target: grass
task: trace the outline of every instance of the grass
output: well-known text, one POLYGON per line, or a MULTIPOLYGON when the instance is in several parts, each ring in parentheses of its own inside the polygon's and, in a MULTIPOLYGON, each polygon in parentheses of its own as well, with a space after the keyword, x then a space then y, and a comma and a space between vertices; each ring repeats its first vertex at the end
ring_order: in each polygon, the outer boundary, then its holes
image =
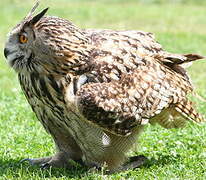
MULTIPOLYGON (((112 175, 107 176, 102 173, 88 173, 83 169, 79 168, 70 171, 62 169, 52 169, 43 171, 36 167, 27 166, 26 163, 20 165, 19 160, 28 157, 38 157, 50 155, 54 153, 54 148, 52 140, 49 136, 43 129, 32 112, 21 91, 18 83, 16 75, 8 66, 3 56, 3 48, 6 35, 12 27, 24 17, 34 2, 27 0, 23 3, 19 0, 9 0, 7 1, 1 1, 0 22, 0 119, 0 179, 116 179, 199 179, 206 179, 206 145, 205 141, 206 133, 206 125, 199 126, 191 123, 184 129, 177 129, 167 130, 157 126, 148 126, 145 130, 140 139, 138 151, 133 152, 132 154, 143 154, 149 158, 148 163, 142 168, 112 175)), ((84 28, 139 29, 155 33, 157 39, 163 46, 166 50, 177 53, 186 53, 195 52, 201 54, 206 54, 206 37, 205 32, 206 26, 204 1, 187 1, 188 3, 184 4, 185 0, 170 0, 169 3, 159 0, 135 1, 114 0, 110 1, 106 0, 95 1, 77 0, 79 1, 64 0, 52 1, 46 0, 41 2, 41 7, 50 6, 48 14, 66 18, 71 20, 77 25, 84 28)), ((189 68, 189 72, 193 80, 197 92, 202 96, 206 98, 205 78, 206 64, 204 60, 195 63, 189 68)), ((206 116, 206 104, 197 99, 194 99, 200 112, 206 116)))

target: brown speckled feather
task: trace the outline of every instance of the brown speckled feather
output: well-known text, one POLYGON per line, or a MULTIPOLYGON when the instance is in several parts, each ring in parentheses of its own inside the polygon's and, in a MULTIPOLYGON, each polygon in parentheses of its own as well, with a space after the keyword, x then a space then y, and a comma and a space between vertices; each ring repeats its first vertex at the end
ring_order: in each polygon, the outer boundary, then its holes
POLYGON ((131 133, 134 127, 138 125, 157 122, 167 128, 181 127, 188 118, 198 122, 203 120, 199 114, 195 112, 186 96, 194 90, 187 75, 185 70, 178 64, 202 58, 201 56, 195 55, 181 55, 171 54, 163 51, 160 45, 154 41, 154 37, 150 33, 146 33, 139 31, 127 31, 123 32, 113 31, 90 31, 92 42, 95 47, 92 52, 93 70, 86 75, 93 78, 98 83, 89 83, 81 87, 77 94, 80 97, 78 103, 80 112, 84 115, 87 120, 92 122, 115 134, 122 135, 127 135, 131 133), (174 111, 171 116, 164 116, 158 119, 155 116, 160 114, 164 109, 164 112, 174 111), (186 106, 189 110, 185 112, 186 106), (181 116, 181 118, 176 118, 176 116, 181 116))
MULTIPOLYGON (((189 82, 177 73, 167 67, 163 66, 161 62, 156 61, 156 63, 152 57, 145 58, 146 64, 139 67, 130 74, 125 75, 118 81, 114 80, 107 83, 90 83, 85 85, 78 91, 80 110, 87 119, 116 134, 123 135, 130 134, 132 130, 136 125, 145 124, 152 118, 154 119, 155 115, 159 114, 162 110, 166 109, 170 110, 172 106, 179 111, 178 112, 183 114, 184 108, 188 105, 191 110, 186 113, 186 118, 181 119, 184 121, 193 113, 197 115, 191 118, 195 121, 200 121, 197 113, 193 110, 191 104, 187 101, 181 108, 180 106, 185 100, 188 93, 192 91, 192 88, 189 82), (176 73, 176 77, 174 78, 174 73, 176 73)), ((179 126, 170 125, 165 127, 170 128, 179 126)), ((170 121, 169 117, 160 121, 170 121)))

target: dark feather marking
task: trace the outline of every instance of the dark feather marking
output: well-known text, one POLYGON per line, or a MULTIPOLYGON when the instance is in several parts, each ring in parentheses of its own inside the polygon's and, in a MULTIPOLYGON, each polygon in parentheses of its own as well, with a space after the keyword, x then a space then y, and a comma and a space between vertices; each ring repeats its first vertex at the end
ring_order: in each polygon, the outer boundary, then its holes
POLYGON ((32 52, 27 60, 27 63, 30 69, 31 69, 31 64, 33 57, 34 59, 32 52))
POLYGON ((50 80, 50 84, 53 89, 57 92, 57 95, 61 95, 62 94, 62 90, 64 89, 60 88, 60 87, 57 83, 52 75, 49 75, 48 78, 50 80))
POLYGON ((73 80, 73 93, 76 94, 77 90, 77 80, 76 76, 73 80))
POLYGON ((52 96, 48 90, 47 85, 46 87, 46 83, 43 78, 41 78, 39 79, 40 85, 40 89, 42 90, 43 94, 43 96, 48 97, 48 101, 50 101, 54 103, 55 105, 55 102, 52 96))
POLYGON ((30 78, 31 80, 30 81, 32 84, 32 86, 35 91, 34 93, 36 93, 37 97, 41 97, 41 93, 38 89, 37 87, 37 83, 39 76, 37 73, 31 73, 30 78))

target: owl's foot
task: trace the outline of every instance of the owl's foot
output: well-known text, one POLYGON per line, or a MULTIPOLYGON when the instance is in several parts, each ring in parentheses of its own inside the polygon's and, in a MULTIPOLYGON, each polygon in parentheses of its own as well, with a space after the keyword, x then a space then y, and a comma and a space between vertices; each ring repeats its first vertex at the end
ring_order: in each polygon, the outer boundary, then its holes
POLYGON ((121 171, 125 171, 137 168, 145 164, 145 163, 148 159, 143 155, 138 155, 140 156, 136 156, 130 157, 129 162, 126 163, 126 165, 125 163, 121 169, 121 171))
POLYGON ((46 169, 50 167, 63 168, 69 168, 73 166, 69 163, 68 155, 66 153, 62 152, 59 152, 53 156, 49 157, 39 158, 29 159, 29 158, 21 160, 21 162, 27 161, 32 165, 39 165, 42 169, 46 169))
POLYGON ((118 173, 116 172, 121 172, 134 169, 139 167, 145 164, 145 163, 148 159, 144 156, 143 155, 139 155, 139 156, 130 157, 128 162, 126 163, 121 167, 115 170, 110 171, 109 170, 107 174, 118 173))
POLYGON ((30 165, 41 165, 45 163, 46 163, 52 159, 52 157, 44 157, 42 158, 26 158, 20 161, 20 163, 22 163, 26 161, 28 161, 30 165))

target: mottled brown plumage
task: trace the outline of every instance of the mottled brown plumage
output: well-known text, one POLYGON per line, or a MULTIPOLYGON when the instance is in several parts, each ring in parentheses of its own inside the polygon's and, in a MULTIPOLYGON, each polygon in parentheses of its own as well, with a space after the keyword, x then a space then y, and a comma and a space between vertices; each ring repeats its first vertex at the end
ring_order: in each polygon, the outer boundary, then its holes
POLYGON ((136 142, 139 135, 144 125, 157 123, 166 128, 174 128, 183 127, 188 120, 198 122, 205 121, 194 109, 192 103, 188 100, 187 95, 193 92, 191 81, 182 65, 204 57, 194 54, 181 55, 169 53, 163 50, 160 44, 155 41, 154 36, 150 33, 139 31, 85 30, 78 28, 70 22, 61 18, 45 16, 47 9, 33 17, 35 6, 26 18, 11 31, 5 49, 5 53, 10 65, 17 71, 22 89, 28 101, 36 115, 46 130, 53 138, 57 148, 56 156, 37 159, 27 159, 33 164, 47 165, 60 167, 65 166, 70 166, 69 160, 80 162, 90 167, 96 166, 100 167, 106 164, 109 170, 123 170, 136 167, 143 163, 144 157, 139 157, 129 164, 122 166, 126 159, 126 154, 136 142))

